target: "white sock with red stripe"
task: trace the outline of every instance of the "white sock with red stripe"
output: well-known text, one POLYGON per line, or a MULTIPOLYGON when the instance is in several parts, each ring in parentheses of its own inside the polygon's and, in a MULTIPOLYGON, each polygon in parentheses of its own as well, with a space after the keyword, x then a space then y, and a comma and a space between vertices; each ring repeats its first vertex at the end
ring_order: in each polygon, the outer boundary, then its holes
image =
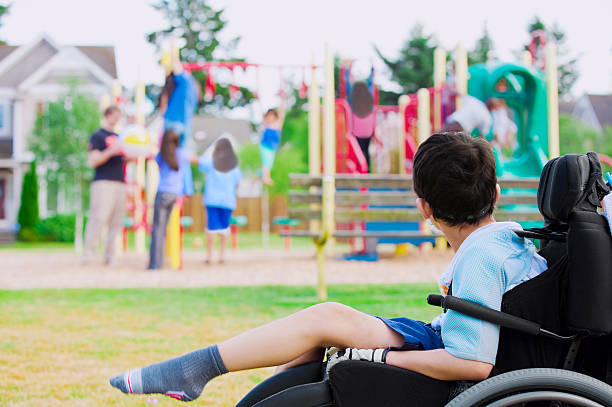
POLYGON ((176 358, 144 367, 127 371, 111 379, 110 384, 124 393, 131 394, 163 394, 182 401, 192 401, 199 397, 206 383, 215 377, 228 372, 215 344, 206 348, 192 352, 176 358))

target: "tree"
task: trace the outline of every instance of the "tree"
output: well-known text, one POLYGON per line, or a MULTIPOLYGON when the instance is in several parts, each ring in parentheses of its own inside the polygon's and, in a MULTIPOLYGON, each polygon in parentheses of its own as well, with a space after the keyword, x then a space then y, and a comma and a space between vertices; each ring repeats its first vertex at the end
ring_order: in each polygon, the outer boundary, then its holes
POLYGON ((30 143, 30 149, 35 155, 39 163, 45 166, 48 170, 47 174, 50 179, 55 181, 68 192, 73 192, 66 195, 77 210, 86 206, 86 188, 91 176, 91 171, 87 162, 87 147, 91 133, 99 126, 99 115, 97 103, 90 96, 80 93, 77 82, 73 81, 69 85, 69 89, 67 93, 56 101, 46 104, 36 119, 30 143))
MULTIPOLYGON (((571 56, 567 44, 566 34, 556 23, 549 29, 537 15, 532 20, 528 25, 527 30, 530 35, 536 31, 541 30, 545 32, 548 40, 556 44, 557 48, 558 62, 558 88, 560 96, 569 96, 572 88, 579 77, 579 73, 577 65, 580 56, 571 56)), ((523 49, 527 50, 529 45, 528 43, 523 49)), ((537 38, 536 42, 539 46, 539 41, 537 38)))
MULTIPOLYGON (((12 3, 11 3, 4 5, 0 5, 0 27, 2 27, 3 23, 2 19, 3 21, 4 16, 8 14, 10 10, 12 3)), ((0 40, 0 44, 6 44, 6 41, 2 40, 0 40)))
POLYGON ((33 160, 30 164, 30 169, 24 176, 22 186, 20 205, 18 213, 18 222, 20 226, 20 231, 19 235, 22 240, 34 240, 34 230, 39 221, 38 190, 38 183, 36 169, 36 165, 33 160))
POLYGON ((468 55, 468 63, 470 64, 483 63, 487 62, 491 55, 494 49, 494 44, 489 34, 487 27, 485 22, 483 29, 483 34, 477 41, 474 48, 468 55))
MULTIPOLYGON (((158 0, 152 6, 163 14, 168 24, 167 28, 147 34, 146 39, 160 50, 164 40, 171 37, 179 38, 182 42, 180 50, 181 60, 187 62, 207 62, 231 58, 241 37, 235 37, 222 43, 219 38, 220 34, 227 24, 227 20, 223 18, 224 9, 217 10, 211 6, 209 0, 158 0)), ((218 108, 225 106, 233 107, 246 105, 253 97, 252 92, 245 88, 240 88, 239 96, 233 99, 229 98, 229 87, 218 85, 216 95, 211 104, 218 108)), ((206 78, 206 72, 193 72, 194 77, 203 89, 206 78)), ((200 107, 204 106, 202 101, 200 107)))
MULTIPOLYGON (((399 56, 396 60, 392 60, 382 55, 379 49, 375 45, 375 50, 379 56, 387 66, 391 72, 391 78, 400 85, 404 93, 414 93, 420 88, 425 88, 433 86, 433 56, 436 45, 433 36, 424 34, 423 26, 418 24, 413 27, 408 40, 404 43, 399 56)), ((396 96, 393 104, 397 104, 397 98, 396 96)))

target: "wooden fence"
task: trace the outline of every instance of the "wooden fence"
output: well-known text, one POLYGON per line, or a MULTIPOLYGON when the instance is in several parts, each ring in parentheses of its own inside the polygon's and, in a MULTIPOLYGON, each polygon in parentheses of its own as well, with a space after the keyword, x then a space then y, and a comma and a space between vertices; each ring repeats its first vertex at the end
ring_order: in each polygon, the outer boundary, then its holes
MULTIPOLYGON (((239 197, 237 201, 237 207, 232 216, 246 216, 248 220, 248 224, 240 229, 241 231, 256 232, 261 232, 262 215, 261 210, 261 198, 243 198, 239 197)), ((206 216, 205 209, 202 203, 202 194, 197 194, 187 199, 184 204, 183 215, 192 217, 193 221, 193 225, 185 228, 185 232, 190 233, 196 233, 205 231, 206 221, 206 216)), ((287 202, 285 198, 281 196, 270 198, 270 223, 277 216, 287 216, 288 212, 287 202)), ((269 231, 277 233, 280 229, 278 226, 271 223, 269 231)))

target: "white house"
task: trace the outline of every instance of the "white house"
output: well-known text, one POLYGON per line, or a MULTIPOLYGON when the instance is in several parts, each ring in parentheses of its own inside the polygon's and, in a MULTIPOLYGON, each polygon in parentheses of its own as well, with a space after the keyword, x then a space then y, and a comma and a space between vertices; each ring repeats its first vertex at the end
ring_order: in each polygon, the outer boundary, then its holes
POLYGON ((576 100, 571 113, 585 123, 594 129, 601 132, 605 126, 612 126, 612 94, 600 95, 586 94, 576 100))
MULTIPOLYGON (((98 100, 105 94, 109 94, 113 83, 117 78, 114 47, 110 46, 81 46, 59 45, 48 36, 43 34, 28 44, 19 46, 0 45, 0 241, 13 238, 19 205, 23 175, 33 157, 27 148, 29 135, 31 134, 37 113, 44 103, 55 100, 67 92, 67 81, 76 77, 81 85, 80 89, 98 100)), ((46 197, 40 196, 42 207, 46 207, 46 197)))

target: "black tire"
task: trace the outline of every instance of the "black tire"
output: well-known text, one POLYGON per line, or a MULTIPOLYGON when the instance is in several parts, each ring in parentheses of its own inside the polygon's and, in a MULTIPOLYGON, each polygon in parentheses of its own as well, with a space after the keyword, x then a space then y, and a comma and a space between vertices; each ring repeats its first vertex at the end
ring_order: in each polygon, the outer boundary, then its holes
POLYGON ((612 386, 586 375, 570 371, 550 368, 537 368, 513 371, 493 377, 477 384, 460 394, 448 403, 445 407, 471 407, 484 406, 501 399, 520 393, 533 393, 547 391, 568 394, 580 397, 605 406, 612 406, 612 386))

